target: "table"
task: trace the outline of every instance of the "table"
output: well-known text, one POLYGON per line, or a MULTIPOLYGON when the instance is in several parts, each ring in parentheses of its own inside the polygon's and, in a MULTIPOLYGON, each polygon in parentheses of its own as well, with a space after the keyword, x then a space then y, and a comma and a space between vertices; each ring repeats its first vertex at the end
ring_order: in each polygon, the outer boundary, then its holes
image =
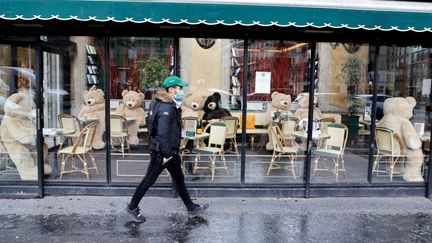
MULTIPOLYGON (((328 134, 323 133, 320 133, 316 134, 312 134, 312 140, 325 140, 330 138, 330 135, 328 134)), ((292 133, 296 138, 305 139, 307 139, 307 133, 305 133, 302 131, 296 131, 292 133)))
POLYGON ((197 144, 200 140, 208 138, 210 135, 209 133, 195 134, 195 136, 186 136, 186 131, 182 131, 182 136, 181 134, 182 139, 181 148, 184 148, 189 140, 193 140, 194 142, 194 147, 199 147, 199 144, 197 144))

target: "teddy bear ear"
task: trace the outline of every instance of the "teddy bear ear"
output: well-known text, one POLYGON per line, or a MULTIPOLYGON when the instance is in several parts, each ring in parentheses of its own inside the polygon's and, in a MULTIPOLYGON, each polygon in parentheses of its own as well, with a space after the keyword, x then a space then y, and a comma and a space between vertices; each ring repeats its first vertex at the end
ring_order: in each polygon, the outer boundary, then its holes
POLYGON ((413 107, 415 107, 416 103, 416 102, 415 98, 411 97, 406 97, 408 98, 405 98, 408 103, 413 107))
POLYGON ((221 99, 221 95, 217 92, 216 92, 212 95, 215 97, 219 100, 221 99))
POLYGON ((129 91, 127 90, 123 90, 121 94, 123 98, 129 91))
POLYGON ((101 95, 104 96, 104 92, 100 89, 97 89, 96 92, 97 92, 101 95))
POLYGON ((143 93, 139 92, 139 96, 143 99, 145 98, 145 95, 143 93))
POLYGON ((279 93, 275 91, 275 93, 274 91, 271 95, 272 100, 276 95, 280 94, 279 93))

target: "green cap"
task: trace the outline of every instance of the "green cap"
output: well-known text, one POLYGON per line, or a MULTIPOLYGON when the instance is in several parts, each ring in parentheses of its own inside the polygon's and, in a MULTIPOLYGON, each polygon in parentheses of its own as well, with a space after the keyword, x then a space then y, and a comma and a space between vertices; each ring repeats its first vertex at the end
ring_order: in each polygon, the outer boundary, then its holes
POLYGON ((178 77, 176 76, 169 76, 163 81, 162 85, 165 89, 166 88, 173 86, 177 86, 175 85, 182 87, 188 86, 188 83, 187 83, 178 77))

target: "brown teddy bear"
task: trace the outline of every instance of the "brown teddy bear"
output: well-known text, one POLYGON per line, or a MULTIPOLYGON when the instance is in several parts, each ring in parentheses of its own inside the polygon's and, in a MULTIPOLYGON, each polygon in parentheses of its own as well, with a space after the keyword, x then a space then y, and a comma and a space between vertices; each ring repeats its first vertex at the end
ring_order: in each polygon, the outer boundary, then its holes
MULTIPOLYGON (((291 100, 291 96, 289 95, 277 92, 273 92, 271 95, 272 100, 271 104, 273 104, 271 108, 267 110, 267 116, 266 114, 267 119, 265 125, 269 125, 271 122, 275 122, 279 123, 281 120, 286 119, 290 116, 292 116, 292 113, 290 112, 291 100)), ((272 150, 274 149, 272 143, 270 143, 270 142, 266 144, 266 150, 272 150)), ((269 132, 269 139, 271 142, 271 135, 269 132)))
POLYGON ((194 92, 195 93, 190 92, 192 93, 187 94, 184 99, 182 109, 182 117, 193 117, 202 118, 204 111, 203 112, 204 104, 205 102, 207 97, 204 95, 194 92))
POLYGON ((271 95, 272 102, 271 100, 272 107, 271 108, 267 110, 267 118, 266 125, 270 124, 273 120, 279 122, 280 120, 292 115, 290 111, 291 101, 291 96, 289 95, 277 92, 273 92, 271 95))
MULTIPOLYGON (((294 116, 295 117, 301 121, 301 120, 309 118, 308 117, 309 95, 308 93, 307 93, 300 93, 297 98, 299 106, 299 108, 295 111, 294 116)), ((316 120, 321 120, 323 117, 322 113, 318 107, 316 107, 317 102, 317 98, 318 97, 314 96, 314 102, 313 119, 316 120)))
MULTIPOLYGON (((35 109, 36 107, 29 90, 22 90, 17 93, 10 95, 6 101, 4 107, 5 114, 0 126, 0 131, 1 141, 10 158, 17 168, 17 169, 22 180, 37 180, 38 178, 37 166, 36 137, 36 114, 35 109)), ((44 164, 44 173, 47 175, 51 173, 51 168, 49 164, 44 164)), ((47 147, 45 143, 43 146, 44 158, 47 158, 47 147)))
POLYGON ((80 110, 79 117, 93 118, 97 118, 97 124, 95 132, 95 136, 93 140, 92 147, 95 149, 101 149, 105 147, 105 144, 103 140, 103 135, 105 131, 105 106, 104 93, 101 89, 97 89, 95 85, 88 91, 84 91, 83 97, 84 97, 85 106, 80 110))
POLYGON ((414 128, 413 124, 409 120, 413 115, 413 110, 416 104, 416 100, 412 97, 402 98, 403 97, 387 98, 384 103, 384 116, 377 125, 383 127, 391 129, 397 133, 403 139, 403 152, 406 157, 405 167, 403 170, 403 179, 407 181, 423 181, 421 174, 421 168, 423 161, 423 155, 421 147, 422 143, 414 128))
POLYGON ((145 126, 145 120, 146 114, 141 105, 144 99, 144 94, 139 91, 139 92, 124 90, 122 92, 123 102, 117 108, 115 112, 116 115, 120 115, 126 118, 132 118, 136 121, 128 121, 128 137, 130 145, 136 145, 140 142, 137 135, 140 126, 145 126))

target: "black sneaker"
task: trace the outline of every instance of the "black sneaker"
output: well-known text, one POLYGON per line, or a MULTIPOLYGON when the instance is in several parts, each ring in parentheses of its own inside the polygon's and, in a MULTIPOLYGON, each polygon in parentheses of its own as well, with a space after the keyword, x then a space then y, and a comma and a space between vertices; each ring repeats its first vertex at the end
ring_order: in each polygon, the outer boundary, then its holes
POLYGON ((202 212, 210 206, 208 205, 210 204, 206 203, 201 205, 199 204, 194 204, 194 206, 192 210, 188 210, 189 214, 194 215, 202 213, 202 212))
POLYGON ((129 204, 126 208, 126 215, 134 222, 138 223, 142 223, 146 221, 146 218, 142 215, 141 215, 139 207, 136 208, 132 210, 129 208, 129 204))

